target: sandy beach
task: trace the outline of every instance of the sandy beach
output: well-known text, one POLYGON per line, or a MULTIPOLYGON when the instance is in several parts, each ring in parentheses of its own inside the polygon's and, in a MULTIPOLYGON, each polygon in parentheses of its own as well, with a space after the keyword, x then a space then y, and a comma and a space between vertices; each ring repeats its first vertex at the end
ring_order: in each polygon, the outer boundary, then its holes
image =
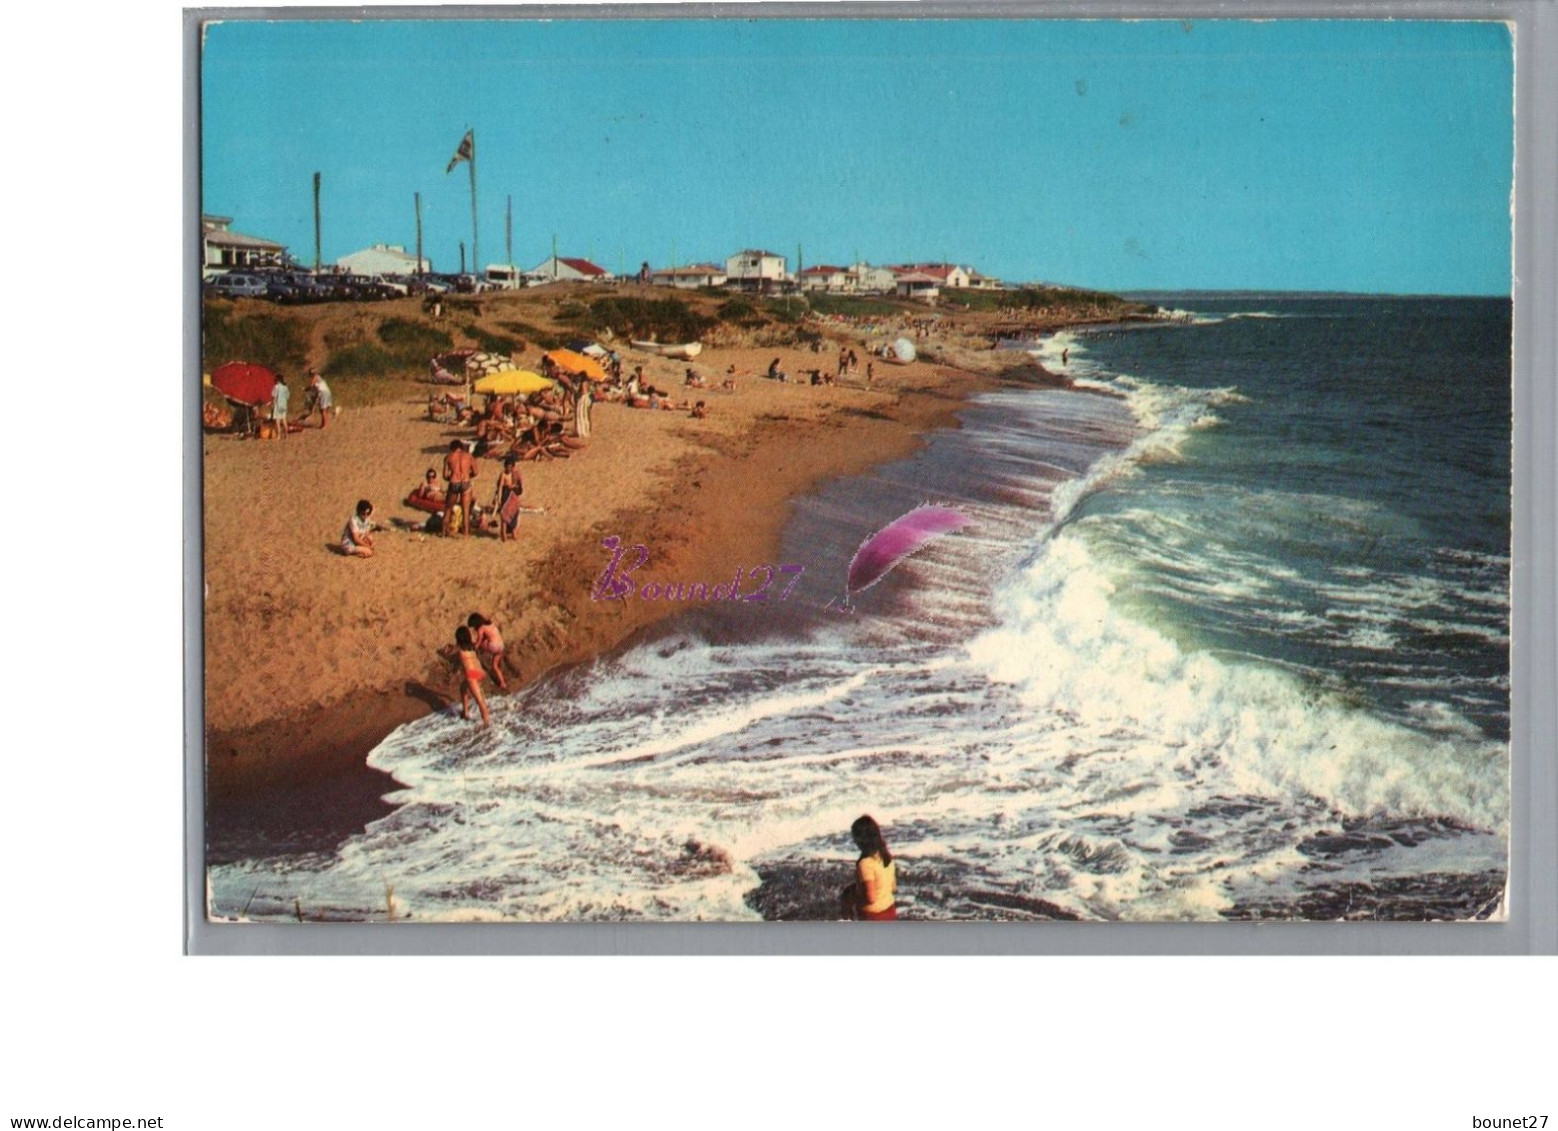
MULTIPOLYGON (((933 429, 948 426, 966 395, 1004 379, 1055 380, 1023 355, 990 351, 982 329, 943 321, 938 332, 920 339, 921 358, 905 366, 877 362, 868 388, 864 345, 880 338, 846 322, 821 323, 820 352, 807 344, 710 343, 694 367, 715 384, 734 370, 736 389, 683 389, 686 364, 619 346, 628 371, 640 364, 655 386, 709 404, 708 418, 597 403, 591 443, 568 459, 524 463, 525 503, 547 513, 523 515, 516 544, 485 535, 449 540, 394 525, 426 517, 401 503, 428 467, 438 468, 451 440, 472 430, 427 419, 428 384, 405 378, 367 407, 354 404, 351 381, 334 384, 340 416, 280 440, 256 441, 213 432, 204 440, 205 688, 208 794, 213 799, 239 799, 362 769, 363 756, 394 727, 445 704, 453 684, 437 653, 471 611, 479 611, 500 625, 522 685, 549 668, 595 656, 683 606, 669 602, 592 600, 591 585, 609 560, 600 540, 611 534, 652 547, 645 576, 718 577, 772 555, 794 497, 910 451, 933 429), (359 498, 372 500, 381 530, 372 560, 347 559, 332 549, 359 498), (833 371, 841 344, 861 354, 859 370, 839 384, 815 386, 797 380, 811 368, 833 371), (764 376, 774 357, 792 377, 788 384, 764 376)), ((500 467, 490 460, 480 462, 476 498, 487 503, 500 467)), ((316 343, 329 338, 328 320, 352 316, 333 310, 314 330, 316 343)), ((542 351, 532 344, 516 360, 535 367, 542 351)), ((382 305, 417 312, 414 300, 382 305)))

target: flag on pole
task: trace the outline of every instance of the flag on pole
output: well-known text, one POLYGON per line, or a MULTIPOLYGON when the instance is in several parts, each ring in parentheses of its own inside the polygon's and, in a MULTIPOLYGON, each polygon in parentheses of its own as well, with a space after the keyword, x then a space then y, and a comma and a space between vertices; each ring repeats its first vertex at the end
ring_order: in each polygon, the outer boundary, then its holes
POLYGON ((452 171, 456 165, 462 161, 469 161, 473 159, 474 153, 474 130, 467 130, 454 155, 449 162, 446 168, 446 174, 452 171))

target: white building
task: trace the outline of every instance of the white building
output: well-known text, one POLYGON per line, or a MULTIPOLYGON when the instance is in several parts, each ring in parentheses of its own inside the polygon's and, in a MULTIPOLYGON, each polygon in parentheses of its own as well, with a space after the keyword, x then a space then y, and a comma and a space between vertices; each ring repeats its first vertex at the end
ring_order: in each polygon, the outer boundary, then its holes
POLYGON ((854 275, 847 267, 828 265, 816 265, 802 270, 799 276, 799 284, 802 291, 820 291, 828 293, 842 293, 856 290, 856 281, 854 275))
POLYGON ((202 215, 202 277, 209 278, 227 271, 265 267, 283 267, 286 261, 286 249, 284 245, 269 240, 232 231, 230 227, 233 218, 211 215, 202 215))
POLYGON ((652 271, 649 276, 649 281, 652 285, 667 286, 683 289, 695 289, 701 287, 722 287, 727 281, 727 273, 716 265, 704 263, 678 267, 670 267, 652 271))
POLYGON ((892 268, 895 275, 900 281, 904 275, 924 275, 935 279, 939 286, 950 288, 967 288, 970 284, 970 273, 961 266, 944 263, 915 263, 899 265, 892 268))
MULTIPOLYGON (((402 246, 380 244, 338 258, 335 263, 339 269, 352 274, 373 275, 410 275, 418 273, 418 261, 415 255, 407 253, 402 246)), ((431 272, 431 262, 423 257, 420 268, 421 272, 431 272)))
POLYGON ((727 283, 742 289, 766 291, 779 288, 787 279, 787 262, 785 257, 764 250, 746 249, 728 258, 726 262, 727 283))
POLYGON ((936 277, 925 272, 903 271, 896 275, 894 291, 900 297, 921 300, 933 304, 939 296, 942 281, 936 277))
POLYGON ((854 278, 854 286, 857 291, 867 293, 890 293, 895 289, 896 278, 892 270, 886 267, 875 267, 863 262, 852 265, 850 271, 854 278))
POLYGON ((524 274, 528 277, 533 277, 549 281, 571 281, 602 282, 609 281, 614 277, 610 272, 586 259, 575 257, 562 257, 552 256, 524 274))

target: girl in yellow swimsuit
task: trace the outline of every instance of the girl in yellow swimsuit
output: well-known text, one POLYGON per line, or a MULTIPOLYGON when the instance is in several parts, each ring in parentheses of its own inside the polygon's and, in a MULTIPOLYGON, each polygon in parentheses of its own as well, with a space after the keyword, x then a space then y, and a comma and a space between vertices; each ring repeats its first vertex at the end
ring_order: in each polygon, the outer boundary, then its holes
POLYGON ((878 921, 898 919, 895 900, 896 882, 896 864, 877 823, 868 815, 863 815, 852 824, 851 834, 861 854, 857 862, 857 881, 846 892, 846 897, 852 894, 854 917, 862 920, 878 921))

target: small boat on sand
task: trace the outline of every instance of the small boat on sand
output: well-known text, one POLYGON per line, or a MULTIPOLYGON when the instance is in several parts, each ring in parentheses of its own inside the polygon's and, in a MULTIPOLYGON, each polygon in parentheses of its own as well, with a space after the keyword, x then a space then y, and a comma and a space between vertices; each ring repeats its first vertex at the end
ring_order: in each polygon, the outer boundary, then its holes
POLYGON ((703 347, 701 341, 681 344, 664 344, 646 341, 630 341, 633 348, 671 359, 684 360, 692 360, 700 354, 703 347))

